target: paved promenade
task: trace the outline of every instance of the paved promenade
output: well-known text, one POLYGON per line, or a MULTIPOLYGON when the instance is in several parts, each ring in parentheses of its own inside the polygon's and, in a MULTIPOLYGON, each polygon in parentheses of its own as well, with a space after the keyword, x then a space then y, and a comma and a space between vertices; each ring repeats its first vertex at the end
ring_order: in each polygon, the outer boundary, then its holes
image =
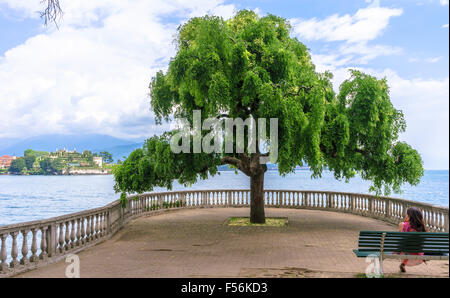
MULTIPOLYGON (((322 277, 354 277, 359 273, 363 273, 368 264, 364 259, 356 258, 352 251, 356 246, 359 230, 396 230, 395 226, 376 220, 349 214, 322 211, 267 208, 265 216, 288 217, 289 221, 288 227, 244 227, 228 226, 224 223, 229 217, 249 215, 249 208, 209 208, 207 209, 188 209, 172 211, 158 215, 137 218, 109 240, 79 253, 81 277, 322 277)), ((385 260, 385 274, 390 275, 410 277, 423 276, 435 277, 440 276, 449 277, 449 261, 433 261, 413 267, 407 267, 408 273, 400 274, 398 269, 399 261, 385 260)), ((65 277, 65 270, 68 264, 63 261, 18 275, 18 277, 65 277)))

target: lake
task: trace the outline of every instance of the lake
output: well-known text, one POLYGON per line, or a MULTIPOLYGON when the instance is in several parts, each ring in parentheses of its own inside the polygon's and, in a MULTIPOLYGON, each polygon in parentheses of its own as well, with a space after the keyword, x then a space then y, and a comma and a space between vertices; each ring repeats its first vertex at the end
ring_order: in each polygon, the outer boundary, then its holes
MULTIPOLYGON (((103 206, 117 199, 119 195, 114 193, 113 187, 114 183, 113 176, 10 176, 0 175, 0 225, 43 219, 89 209, 103 206)), ((346 192, 367 193, 371 183, 355 176, 349 183, 335 180, 331 172, 325 171, 321 179, 310 179, 311 173, 306 170, 300 170, 281 178, 276 171, 267 171, 265 177, 265 189, 312 190, 325 190, 346 192)), ((391 196, 443 206, 449 207, 449 170, 444 171, 426 171, 419 185, 415 187, 404 185, 402 194, 392 194, 391 196)), ((231 171, 224 171, 219 174, 207 180, 200 181, 188 188, 175 183, 173 190, 200 189, 249 189, 249 178, 243 174, 236 174, 231 171)), ((155 191, 163 191, 166 189, 155 189, 155 191)))

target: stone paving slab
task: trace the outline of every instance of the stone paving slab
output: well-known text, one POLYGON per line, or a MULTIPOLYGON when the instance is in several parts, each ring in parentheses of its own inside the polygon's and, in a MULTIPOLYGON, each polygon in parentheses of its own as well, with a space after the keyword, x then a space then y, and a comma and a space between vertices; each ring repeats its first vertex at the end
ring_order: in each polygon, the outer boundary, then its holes
MULTIPOLYGON (((281 217, 289 217, 288 227, 257 227, 227 226, 225 223, 229 217, 248 216, 249 208, 206 208, 204 209, 184 209, 153 216, 140 217, 131 222, 111 239, 79 253, 81 277, 282 277, 354 277, 359 273, 364 273, 368 263, 353 254, 352 249, 357 248, 357 241, 360 230, 396 230, 396 226, 377 220, 350 214, 311 210, 266 208, 266 216, 281 217)), ((398 260, 385 260, 384 267, 386 275, 410 277, 449 277, 449 261, 433 261, 413 267, 407 267, 408 273, 399 275, 398 260)), ((65 271, 68 264, 63 261, 18 275, 17 277, 65 277, 65 271)))

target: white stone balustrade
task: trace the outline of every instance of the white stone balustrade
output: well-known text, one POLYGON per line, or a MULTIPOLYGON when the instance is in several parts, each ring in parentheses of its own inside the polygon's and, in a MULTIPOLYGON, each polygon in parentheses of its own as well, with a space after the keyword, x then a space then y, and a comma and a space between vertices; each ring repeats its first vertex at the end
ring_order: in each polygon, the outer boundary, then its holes
MULTIPOLYGON (((123 209, 120 201, 116 201, 103 207, 44 220, 28 222, 4 226, 0 226, 0 277, 6 277, 63 259, 67 254, 75 253, 109 238, 125 225, 131 219, 145 214, 156 213, 170 209, 185 208, 242 207, 249 207, 250 195, 250 190, 195 190, 193 191, 182 191, 151 193, 129 196, 127 206, 123 209)), ((435 232, 449 232, 449 221, 448 208, 401 199, 363 194, 323 191, 265 190, 265 207, 309 209, 344 212, 375 218, 396 224, 403 220, 407 208, 413 206, 417 207, 422 210, 426 224, 429 230, 435 232)))

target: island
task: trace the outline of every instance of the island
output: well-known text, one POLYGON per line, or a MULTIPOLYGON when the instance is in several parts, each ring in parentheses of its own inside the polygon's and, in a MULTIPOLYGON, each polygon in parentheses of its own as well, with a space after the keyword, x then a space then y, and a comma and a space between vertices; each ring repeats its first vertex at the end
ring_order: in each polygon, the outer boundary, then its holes
POLYGON ((111 174, 112 167, 114 166, 112 156, 109 152, 105 151, 98 153, 93 153, 87 149, 81 153, 74 150, 58 149, 54 152, 38 151, 29 149, 24 152, 23 157, 10 156, 6 155, 1 157, 0 168, 0 174, 25 175, 106 175, 111 174))

